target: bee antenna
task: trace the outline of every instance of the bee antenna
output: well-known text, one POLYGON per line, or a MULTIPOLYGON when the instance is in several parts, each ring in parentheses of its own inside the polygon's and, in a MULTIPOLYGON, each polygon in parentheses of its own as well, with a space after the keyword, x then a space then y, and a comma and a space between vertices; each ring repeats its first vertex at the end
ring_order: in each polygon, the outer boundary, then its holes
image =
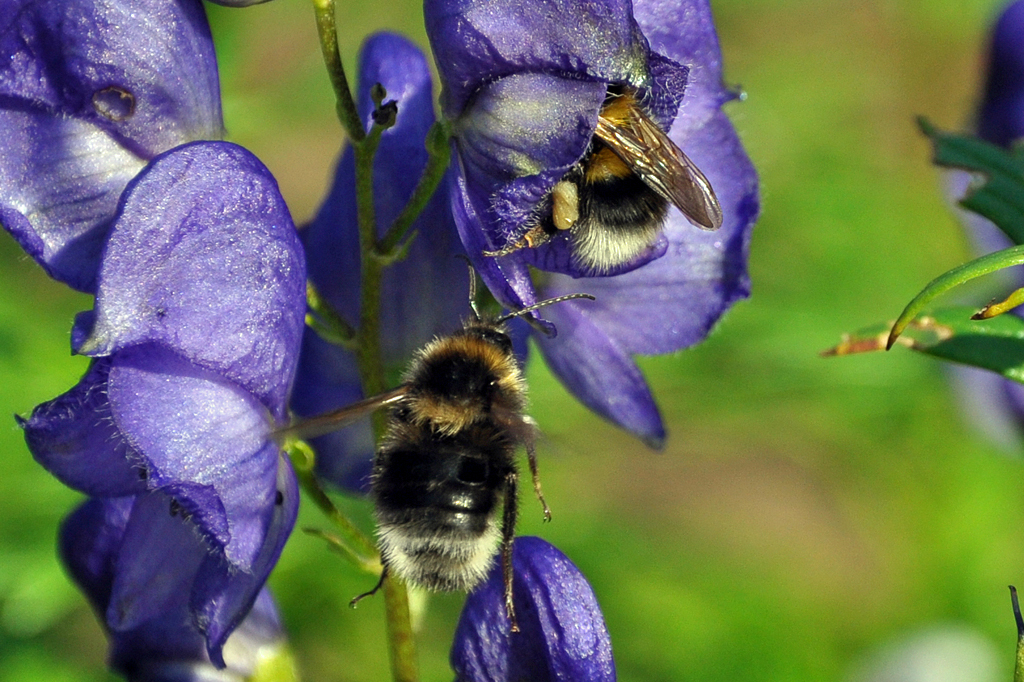
POLYGON ((469 270, 469 304, 471 309, 477 321, 482 319, 480 312, 477 306, 477 281, 476 272, 469 258, 464 254, 456 254, 456 258, 464 260, 469 270))
POLYGON ((576 293, 544 300, 522 309, 510 313, 496 320, 499 324, 507 321, 513 318, 527 314, 539 308, 568 300, 585 298, 583 299, 596 300, 595 296, 585 293, 576 293))

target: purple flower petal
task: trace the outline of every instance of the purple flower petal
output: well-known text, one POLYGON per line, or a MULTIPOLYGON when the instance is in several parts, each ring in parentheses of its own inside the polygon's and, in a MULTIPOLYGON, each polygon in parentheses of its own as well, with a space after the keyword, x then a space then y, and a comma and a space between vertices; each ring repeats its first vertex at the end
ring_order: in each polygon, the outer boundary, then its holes
POLYGON ((140 669, 167 660, 199 661, 206 657, 201 635, 191 625, 185 601, 173 594, 173 586, 178 585, 186 596, 195 558, 203 556, 206 550, 196 539, 175 543, 189 534, 176 528, 186 522, 179 516, 178 523, 163 528, 161 518, 154 531, 166 530, 170 532, 169 545, 162 545, 162 537, 146 533, 144 517, 150 510, 166 516, 168 498, 159 495, 145 503, 135 504, 150 496, 94 499, 82 505, 65 520, 60 533, 61 556, 75 581, 83 590, 107 627, 111 626, 105 615, 115 599, 125 610, 117 609, 117 616, 126 615, 128 620, 116 621, 118 625, 133 619, 138 621, 134 627, 110 630, 110 665, 135 679, 149 679, 135 673, 140 669), (140 565, 132 566, 129 556, 142 558, 140 565), (153 583, 147 582, 147 571, 153 572, 153 583), (132 545, 126 550, 125 539, 132 545), (172 550, 181 550, 181 555, 174 554, 172 550))
POLYGON ((149 486, 171 495, 212 543, 222 547, 228 561, 241 570, 248 572, 264 544, 277 489, 277 446, 269 440, 272 420, 264 406, 253 396, 218 374, 197 366, 161 346, 143 345, 122 350, 114 356, 107 385, 111 414, 119 430, 146 462, 149 486))
POLYGON ((25 0, 3 0, 0 4, 0 125, 3 132, 0 150, 0 220, 26 250, 52 276, 84 291, 92 291, 103 240, 125 185, 151 158, 173 147, 192 140, 220 138, 222 131, 218 78, 213 45, 202 6, 195 0, 69 0, 49 4, 25 0))
POLYGON ((241 572, 217 555, 209 555, 199 568, 191 596, 191 609, 197 626, 206 638, 208 655, 217 666, 225 665, 221 650, 226 641, 252 606, 277 562, 297 519, 299 500, 298 482, 288 460, 281 456, 278 460, 275 495, 270 522, 261 549, 248 571, 241 572))
POLYGON ((660 414, 644 378, 627 350, 619 345, 597 324, 590 318, 587 308, 588 301, 565 301, 549 308, 545 314, 560 332, 553 338, 535 334, 536 342, 551 370, 567 388, 585 405, 603 417, 639 436, 652 447, 660 448, 664 440, 665 430, 660 414))
POLYGON ((614 681, 616 677, 610 639, 593 591, 583 575, 563 553, 539 538, 521 537, 516 539, 513 552, 513 587, 519 633, 510 633, 510 624, 504 605, 504 590, 500 566, 496 566, 487 581, 468 596, 456 632, 451 655, 451 663, 459 682, 501 682, 512 680, 575 682, 614 681))
POLYGON ((172 497, 161 493, 149 493, 136 498, 116 561, 110 601, 106 611, 106 624, 114 631, 133 630, 150 621, 175 612, 183 613, 196 571, 208 551, 172 497))
POLYGON ((426 0, 424 9, 427 31, 445 89, 442 102, 446 117, 455 118, 481 85, 515 73, 561 74, 570 77, 581 75, 590 80, 645 83, 647 46, 632 17, 630 0, 426 0))
POLYGON ((86 374, 74 388, 55 399, 36 407, 28 420, 18 419, 30 450, 37 461, 66 485, 94 496, 119 496, 136 494, 145 491, 147 471, 144 459, 128 445, 112 420, 107 399, 107 379, 110 363, 106 358, 92 362, 86 374))
MULTIPOLYGON (((480 89, 454 124, 454 134, 468 177, 478 180, 492 175, 495 183, 504 183, 547 170, 565 172, 577 161, 593 135, 597 122, 597 113, 605 99, 607 86, 600 82, 576 81, 543 74, 523 73, 511 75, 484 86, 480 89)), ((551 187, 540 189, 542 195, 551 187)), ((498 211, 511 212, 507 207, 498 211)))
POLYGON ((683 99, 673 126, 677 143, 687 141, 686 132, 699 128, 714 115, 722 104, 734 97, 722 84, 722 56, 708 0, 634 0, 633 14, 649 43, 652 51, 681 65, 690 66, 683 99))
POLYGON ((235 631, 230 643, 234 645, 237 639, 240 646, 232 646, 225 653, 233 669, 241 667, 239 659, 243 659, 249 671, 255 669, 261 645, 280 641, 283 637, 284 628, 274 599, 268 588, 263 588, 259 593, 249 613, 235 631))
POLYGON ((977 131, 982 138, 999 145, 1007 147, 1013 142, 1024 135, 1024 38, 1024 0, 1019 0, 1008 6, 1000 17, 993 31, 989 57, 987 78, 982 101, 977 118, 977 131))
MULTIPOLYGON (((533 284, 527 264, 518 254, 501 257, 485 257, 482 252, 494 249, 494 243, 481 228, 488 214, 483 207, 478 210, 473 198, 480 199, 471 195, 464 172, 460 170, 452 179, 452 194, 451 207, 459 234, 476 271, 498 301, 509 308, 516 309, 527 307, 537 302, 533 284)), ((452 163, 462 164, 456 155, 452 163)))
MULTIPOLYGON (((172 517, 169 498, 159 493, 136 497, 91 499, 66 518, 60 533, 60 554, 72 576, 101 615, 114 603, 114 628, 110 630, 110 666, 133 680, 170 681, 223 680, 225 673, 218 673, 207 655, 203 634, 193 625, 197 617, 189 613, 189 594, 204 590, 195 566, 209 557, 209 550, 189 528, 191 522, 179 512, 172 517)), ((253 676, 268 648, 280 645, 284 637, 273 599, 265 588, 233 619, 243 619, 228 639, 215 646, 220 668, 226 666, 230 675, 253 676)), ((238 579, 251 589, 253 576, 238 573, 238 579)))
POLYGON ((111 354, 129 346, 146 343, 163 343, 194 363, 223 375, 256 395, 280 421, 285 418, 285 399, 290 385, 304 323, 305 271, 301 249, 290 215, 271 174, 253 155, 232 143, 210 142, 185 145, 156 159, 129 186, 120 214, 111 232, 100 275, 95 318, 90 336, 77 350, 93 357, 111 354))
POLYGON ((120 550, 135 498, 135 496, 116 498, 92 499, 81 505, 65 519, 61 526, 58 539, 58 551, 73 580, 83 591, 95 610, 101 614, 105 612, 110 600, 117 555, 120 550))

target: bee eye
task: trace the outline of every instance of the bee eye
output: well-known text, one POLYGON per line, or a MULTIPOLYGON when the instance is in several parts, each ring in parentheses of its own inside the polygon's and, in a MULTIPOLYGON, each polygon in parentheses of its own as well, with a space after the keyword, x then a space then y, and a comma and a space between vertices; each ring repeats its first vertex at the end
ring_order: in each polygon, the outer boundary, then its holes
POLYGON ((457 480, 463 483, 473 485, 480 485, 486 482, 488 471, 487 463, 483 460, 471 458, 463 458, 460 463, 458 471, 456 476, 457 480))

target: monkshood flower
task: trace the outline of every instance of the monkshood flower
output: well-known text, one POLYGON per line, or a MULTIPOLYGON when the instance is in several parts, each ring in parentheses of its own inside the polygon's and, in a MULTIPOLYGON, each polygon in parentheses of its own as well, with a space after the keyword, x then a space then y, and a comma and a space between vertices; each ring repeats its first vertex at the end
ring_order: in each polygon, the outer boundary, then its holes
MULTIPOLYGON (((260 591, 249 613, 228 638, 223 647, 223 669, 217 669, 208 656, 204 637, 192 621, 189 609, 189 590, 174 581, 166 585, 159 607, 149 618, 118 629, 107 626, 109 638, 109 666, 133 682, 240 682, 271 666, 290 665, 286 642, 274 601, 266 587, 260 591)), ((131 497, 89 499, 65 519, 59 535, 59 556, 106 626, 111 605, 125 600, 125 582, 135 578, 140 557, 133 545, 148 535, 157 535, 165 545, 162 558, 178 555, 174 563, 179 567, 187 561, 199 566, 208 550, 185 515, 167 515, 168 497, 155 491, 131 497)), ((180 573, 169 571, 168 576, 180 577, 180 573)))
MULTIPOLYGON (((1005 148, 1024 138, 1024 41, 1020 40, 1024 32, 1024 0, 1018 0, 1005 8, 993 27, 987 62, 987 71, 979 105, 973 121, 974 130, 980 138, 1005 148)), ((1010 246, 1010 241, 1000 229, 977 214, 961 211, 961 215, 969 225, 972 238, 978 251, 986 253, 1010 246)), ((972 178, 968 172, 954 171, 948 174, 948 191, 954 199, 961 199, 969 188, 972 178)))
POLYGON ((63 0, 54 3, 31 0, 0 0, 0 222, 49 275, 82 291, 94 292, 101 251, 125 185, 156 155, 189 141, 218 139, 223 135, 218 76, 213 44, 205 13, 199 0, 63 0))
POLYGON ((998 145, 1007 147, 1024 136, 1024 38, 1024 2, 1019 0, 1010 4, 1001 15, 994 27, 988 64, 988 70, 982 102, 978 112, 977 129, 979 137, 998 145))
POLYGON ((513 550, 513 584, 515 608, 520 632, 512 634, 504 602, 504 589, 500 566, 496 566, 486 582, 468 595, 456 632, 450 659, 458 682, 504 682, 510 680, 530 680, 534 682, 602 682, 616 680, 616 675, 610 640, 598 603, 587 580, 566 556, 553 546, 537 537, 516 538, 513 550))
MULTIPOLYGON (((386 269, 382 283, 381 340, 385 362, 393 369, 403 367, 415 350, 435 336, 458 328, 460 318, 468 312, 467 269, 455 256, 463 251, 448 207, 444 180, 441 187, 413 225, 416 235, 406 258, 386 269)), ((359 109, 364 121, 370 121, 374 106, 369 91, 380 82, 399 108, 395 125, 383 132, 374 163, 375 208, 381 235, 407 203, 428 161, 424 141, 434 120, 432 79, 426 57, 413 43, 398 35, 383 33, 369 37, 360 54, 359 109)), ((356 210, 354 157, 350 148, 340 158, 331 191, 312 223, 302 230, 310 278, 324 299, 347 321, 354 324, 359 318, 360 284, 360 256, 356 210)), ((307 327, 291 407, 298 415, 311 416, 355 402, 363 397, 353 354, 322 339, 307 327)), ((318 475, 351 490, 366 489, 374 445, 367 422, 315 439, 318 475)))
POLYGON ((106 618, 110 631, 130 630, 165 611, 168 600, 187 597, 192 621, 205 638, 211 660, 221 666, 221 646, 251 606, 278 557, 296 518, 297 494, 295 475, 273 438, 273 431, 287 421, 286 401, 297 363, 305 303, 305 271, 301 247, 289 213, 271 173, 248 151, 223 141, 186 144, 156 158, 129 184, 110 233, 99 275, 95 310, 80 315, 71 336, 74 351, 95 358, 79 384, 60 397, 37 407, 21 424, 34 457, 66 485, 95 497, 136 497, 106 618), (186 543, 198 539, 203 551, 185 551, 186 543), (171 527, 178 527, 179 546, 170 542, 171 527))
MULTIPOLYGON (((1024 0, 1018 0, 1006 7, 995 24, 990 44, 986 78, 974 124, 978 137, 1006 148, 1024 137, 1024 0)), ((953 371, 960 386, 965 410, 970 419, 996 442, 1013 449, 1018 449, 1024 433, 1024 385, 1004 379, 997 374, 967 367, 953 367, 953 371)), ((996 226, 981 216, 957 208, 978 253, 987 253, 1006 248, 1012 245, 1008 237, 996 226)), ((972 181, 971 175, 964 171, 953 170, 947 174, 947 193, 955 200, 963 198, 972 181)), ((1024 281, 1006 272, 1002 281, 1007 290, 1024 285, 1024 281)))
POLYGON ((539 344, 554 372, 589 407, 656 446, 664 439, 664 428, 651 394, 631 355, 670 353, 700 341, 729 306, 750 293, 746 262, 750 230, 759 210, 756 174, 721 106, 736 96, 722 85, 721 55, 708 4, 703 0, 600 0, 426 0, 425 11, 427 29, 443 84, 442 109, 451 123, 455 155, 452 205, 460 235, 475 266, 496 297, 513 310, 543 298, 579 290, 596 295, 597 302, 573 301, 544 309, 543 314, 558 331, 557 338, 538 337, 539 344), (520 248, 500 257, 485 255, 513 244, 552 211, 552 188, 578 166, 591 147, 602 108, 628 93, 704 173, 717 194, 723 215, 722 227, 712 233, 698 229, 672 207, 657 238, 634 258, 601 271, 601 278, 575 258, 565 229, 537 248, 520 248))

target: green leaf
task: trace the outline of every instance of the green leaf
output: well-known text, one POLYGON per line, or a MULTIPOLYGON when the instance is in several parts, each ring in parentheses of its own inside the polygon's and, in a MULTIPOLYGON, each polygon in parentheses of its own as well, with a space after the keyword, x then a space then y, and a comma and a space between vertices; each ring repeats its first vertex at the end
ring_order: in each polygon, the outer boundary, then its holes
MULTIPOLYGON (((936 310, 911 322, 898 342, 917 351, 942 359, 994 371, 1011 380, 1024 383, 1024 320, 1013 315, 1005 315, 983 320, 971 320, 976 309, 962 306, 936 310)), ((889 334, 888 323, 881 323, 844 336, 840 344, 823 352, 826 357, 885 350, 889 334)))
POLYGON ((986 178, 981 185, 970 189, 965 197, 960 201, 960 205, 990 220, 1006 233, 1015 244, 1024 244, 1024 146, 1008 150, 973 136, 941 132, 922 116, 918 121, 920 128, 933 142, 935 163, 940 166, 957 168, 983 174, 986 178))
POLYGON ((909 323, 933 300, 942 294, 972 279, 1009 267, 1024 264, 1024 246, 1016 246, 988 254, 961 265, 935 278, 907 305, 894 324, 888 338, 886 348, 891 347, 909 323))

